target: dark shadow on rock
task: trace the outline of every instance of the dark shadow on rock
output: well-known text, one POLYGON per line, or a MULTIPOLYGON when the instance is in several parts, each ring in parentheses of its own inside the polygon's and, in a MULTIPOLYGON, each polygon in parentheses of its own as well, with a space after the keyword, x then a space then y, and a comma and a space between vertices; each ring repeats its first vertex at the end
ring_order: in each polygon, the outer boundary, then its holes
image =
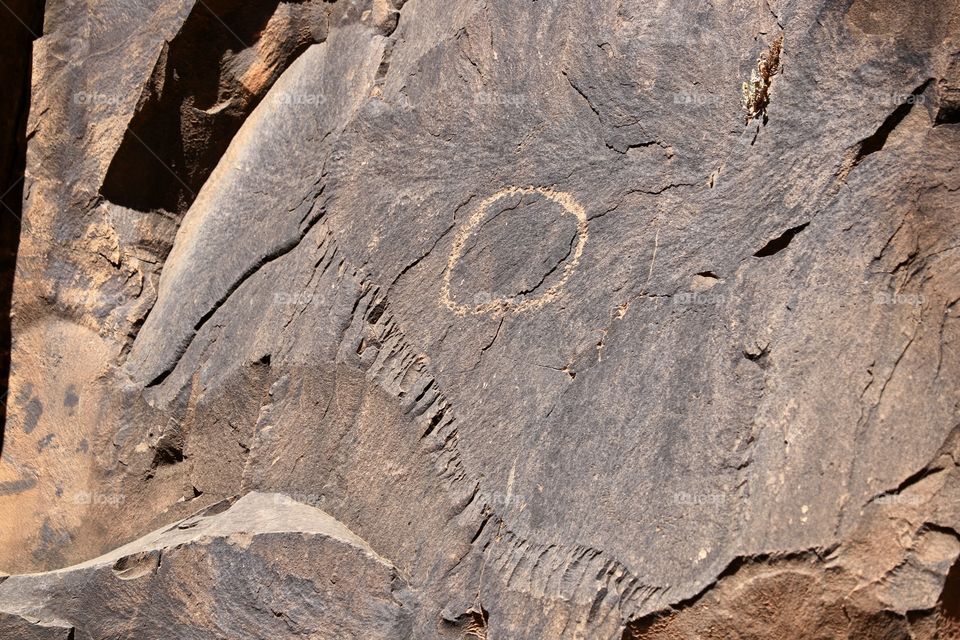
POLYGON ((0 22, 0 58, 4 63, 0 68, 0 129, 0 222, 0 401, 0 453, 3 447, 10 365, 11 335, 11 302, 21 228, 23 187, 26 158, 26 131, 30 102, 33 40, 42 35, 44 0, 7 0, 0 8, 0 14, 5 14, 0 22))
POLYGON ((178 34, 165 46, 101 186, 101 194, 112 203, 140 211, 163 211, 174 214, 185 213, 244 121, 282 71, 311 44, 324 36, 316 31, 317 16, 325 10, 314 4, 303 2, 216 0, 196 4, 178 34), (286 17, 275 21, 282 11, 286 17))

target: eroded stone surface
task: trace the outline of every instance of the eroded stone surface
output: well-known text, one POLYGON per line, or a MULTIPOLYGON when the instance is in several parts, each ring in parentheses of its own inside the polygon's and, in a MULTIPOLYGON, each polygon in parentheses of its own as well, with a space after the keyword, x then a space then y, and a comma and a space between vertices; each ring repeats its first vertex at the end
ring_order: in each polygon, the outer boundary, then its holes
POLYGON ((13 576, 0 584, 0 633, 5 637, 112 637, 253 638, 391 638, 408 637, 413 600, 397 570, 347 528, 323 512, 279 494, 249 493, 232 505, 223 504, 148 535, 106 555, 51 573, 13 576), (54 635, 70 629, 76 635, 54 635))
MULTIPOLYGON (((24 236, 14 306, 13 375, 0 479, 0 567, 13 572, 51 570, 88 560, 198 509, 251 492, 284 492, 335 517, 396 568, 415 599, 408 621, 412 637, 593 638, 782 637, 948 637, 956 623, 958 407, 960 403, 957 123, 958 3, 880 0, 731 3, 436 1, 215 4, 227 25, 260 17, 269 25, 209 64, 207 76, 166 83, 166 70, 190 69, 188 51, 213 57, 225 34, 200 47, 197 5, 159 1, 148 7, 51 7, 36 55, 24 236), (170 122, 169 105, 193 116, 175 120, 189 155, 152 173, 165 188, 139 194, 140 165, 125 169, 134 133, 170 122), (783 41, 760 111, 741 104, 741 87, 783 41), (116 98, 82 104, 61 99, 80 88, 116 98), (790 604, 770 612, 773 596, 790 604)), ((120 567, 124 584, 145 579, 157 560, 120 567)), ((248 551, 196 551, 238 562, 248 551)), ((254 556, 270 562, 269 544, 254 556)))

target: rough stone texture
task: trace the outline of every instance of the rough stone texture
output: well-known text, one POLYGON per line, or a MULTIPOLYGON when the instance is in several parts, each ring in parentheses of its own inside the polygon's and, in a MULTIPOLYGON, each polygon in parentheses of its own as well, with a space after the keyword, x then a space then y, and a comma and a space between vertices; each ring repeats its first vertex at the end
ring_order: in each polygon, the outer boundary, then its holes
POLYGON ((283 495, 250 493, 232 505, 224 503, 88 562, 54 572, 13 576, 0 585, 0 637, 19 637, 24 620, 34 624, 28 630, 43 638, 169 637, 190 639, 234 637, 277 638, 401 638, 409 635, 411 611, 410 595, 396 569, 340 523, 318 509, 298 503, 283 495))
MULTIPOLYGON (((4 401, 0 407, 0 422, 5 421, 6 399, 8 388, 11 343, 10 322, 11 301, 21 225, 24 188, 23 178, 26 152, 26 126, 31 88, 31 58, 32 42, 42 33, 43 15, 43 3, 32 0, 8 0, 0 8, 3 19, 0 23, 0 59, 4 60, 0 74, 0 85, 4 88, 0 95, 0 319, 0 392, 4 401)), ((3 429, 0 427, 0 452, 3 447, 3 429)))
POLYGON ((387 638, 960 638, 960 226, 960 4, 955 0, 675 0, 427 0, 67 2, 49 4, 34 52, 24 212, 11 319, 14 338, 8 414, 0 470, 0 569, 19 574, 0 586, 1 622, 55 635, 70 627, 94 637, 136 629, 204 637, 379 637, 359 624, 372 617, 387 638), (178 548, 182 561, 124 579, 95 557, 206 508, 252 493, 279 493, 329 514, 364 542, 243 528, 255 541, 245 548, 222 536, 178 548), (304 614, 290 625, 229 631, 244 611, 273 599, 304 614), (331 606, 298 595, 337 559, 366 568, 338 582, 331 606), (260 600, 226 583, 260 580, 279 575, 272 596, 260 600), (195 583, 208 609, 190 610, 178 590, 195 583), (157 597, 132 623, 123 607, 157 597), (317 610, 345 625, 334 633, 317 610))

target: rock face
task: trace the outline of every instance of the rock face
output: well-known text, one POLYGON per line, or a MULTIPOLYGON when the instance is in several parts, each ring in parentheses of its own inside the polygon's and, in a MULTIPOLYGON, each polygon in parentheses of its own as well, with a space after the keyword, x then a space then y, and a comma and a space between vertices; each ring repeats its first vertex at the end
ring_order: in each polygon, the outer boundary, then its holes
POLYGON ((340 523, 318 509, 297 503, 285 496, 250 493, 233 504, 218 504, 165 530, 159 530, 106 555, 61 571, 11 577, 0 585, 0 635, 14 639, 25 621, 52 637, 220 638, 225 637, 289 638, 408 638, 412 607, 405 599, 410 595, 396 569, 340 523), (79 636, 66 635, 72 627, 79 636))
POLYGON ((14 575, 0 585, 0 637, 345 638, 960 638, 960 234, 960 2, 953 0, 560 1, 480 0, 141 1, 48 3, 33 58, 20 238, 10 320, 13 342, 0 475, 0 569, 14 575))
MULTIPOLYGON (((0 56, 4 62, 0 75, 0 82, 4 88, 0 95, 0 185, 0 319, 0 378, 4 402, 0 408, 0 422, 5 420, 7 385, 9 373, 11 338, 10 323, 11 300, 21 226, 26 146, 26 126, 31 84, 31 50, 33 40, 39 37, 43 21, 43 5, 32 0, 10 0, 2 7, 6 13, 0 29, 0 56)), ((3 429, 0 427, 0 452, 3 447, 3 429)))

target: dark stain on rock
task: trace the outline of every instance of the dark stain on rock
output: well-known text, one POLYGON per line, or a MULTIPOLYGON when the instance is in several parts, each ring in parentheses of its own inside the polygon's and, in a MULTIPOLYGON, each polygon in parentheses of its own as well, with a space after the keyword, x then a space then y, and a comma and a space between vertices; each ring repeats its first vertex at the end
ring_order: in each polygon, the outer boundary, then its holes
POLYGON ((37 483, 36 477, 22 477, 13 481, 0 482, 0 496, 13 495, 21 493, 34 487, 37 483))
POLYGON ((86 453, 87 452, 89 447, 88 442, 86 439, 82 439, 79 443, 77 449, 78 452, 86 453))
POLYGON ((74 385, 71 385, 67 388, 63 402, 65 407, 71 410, 78 406, 79 401, 79 397, 77 394, 76 389, 74 385))
POLYGON ((36 427, 43 412, 43 403, 37 398, 33 398, 26 406, 24 410, 23 429, 26 434, 30 434, 36 427))
POLYGON ((30 399, 33 394, 33 388, 32 384, 28 382, 23 387, 16 395, 16 399, 17 403, 22 404, 26 402, 30 399))
POLYGON ((55 434, 51 433, 45 436, 40 440, 38 441, 37 446, 38 451, 42 452, 46 448, 50 445, 55 437, 55 434))
POLYGON ((40 541, 36 549, 33 550, 32 555, 38 561, 48 565, 63 564, 65 559, 60 549, 68 545, 73 540, 68 532, 55 529, 51 525, 49 519, 46 519, 41 528, 39 534, 40 541))

